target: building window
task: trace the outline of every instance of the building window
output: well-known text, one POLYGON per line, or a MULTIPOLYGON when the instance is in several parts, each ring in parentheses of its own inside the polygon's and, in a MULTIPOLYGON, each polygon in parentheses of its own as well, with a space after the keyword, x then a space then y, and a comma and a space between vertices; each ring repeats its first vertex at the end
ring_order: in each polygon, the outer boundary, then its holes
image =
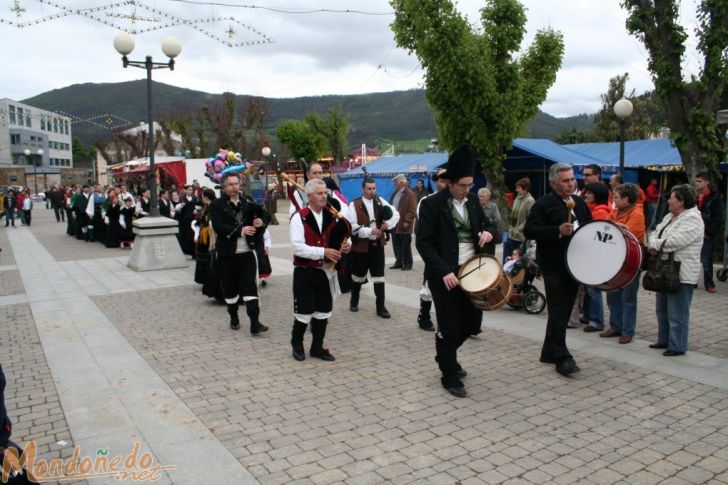
POLYGON ((21 126, 25 125, 24 124, 24 117, 23 108, 18 107, 18 124, 21 126))
POLYGON ((46 130, 45 118, 46 117, 42 116, 40 118, 40 129, 44 131, 46 130))
POLYGON ((26 126, 28 127, 32 127, 31 120, 31 112, 30 110, 26 110, 26 126))
POLYGON ((59 119, 55 118, 53 120, 53 130, 56 134, 58 131, 58 120, 59 119))
POLYGON ((15 106, 11 105, 9 105, 9 117, 10 123, 16 124, 16 110, 15 106))
POLYGON ((19 134, 11 134, 11 144, 16 144, 16 145, 21 143, 20 136, 19 134))
POLYGON ((68 120, 64 120, 65 134, 68 135, 70 131, 69 122, 68 120))

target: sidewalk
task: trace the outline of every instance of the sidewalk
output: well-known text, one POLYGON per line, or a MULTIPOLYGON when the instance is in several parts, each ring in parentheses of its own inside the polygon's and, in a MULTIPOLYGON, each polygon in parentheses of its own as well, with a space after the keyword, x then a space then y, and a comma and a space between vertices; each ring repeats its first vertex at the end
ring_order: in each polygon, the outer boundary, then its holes
MULTIPOLYGON (((65 236, 65 226, 52 220, 51 210, 35 209, 32 228, 0 229, 0 321, 7 322, 11 344, 0 347, 0 360, 8 378, 7 399, 16 442, 37 439, 43 457, 70 456, 73 445, 81 445, 83 453, 93 455, 99 447, 126 454, 138 439, 160 464, 178 467, 165 474, 163 483, 545 483, 728 483, 728 329, 723 322, 728 285, 721 283, 715 296, 696 289, 691 321, 690 353, 671 361, 647 347, 654 335, 654 296, 640 292, 638 338, 626 346, 579 331, 569 330, 569 344, 583 372, 568 380, 537 361, 546 317, 508 309, 485 314, 483 336, 467 341, 460 353, 470 397, 456 400, 442 391, 434 359, 433 334, 416 329, 417 292, 422 279, 422 263, 418 261, 413 272, 386 271, 389 320, 376 318, 370 285, 365 286, 358 314, 349 313, 347 296, 337 299, 326 342, 338 361, 292 360, 289 343, 292 312, 290 251, 286 225, 271 226, 273 275, 261 293, 262 319, 272 330, 262 338, 228 330, 226 309, 203 296, 191 280, 194 268, 138 274, 125 267, 126 253, 65 236)), ((97 477, 87 483, 104 483, 97 477)))

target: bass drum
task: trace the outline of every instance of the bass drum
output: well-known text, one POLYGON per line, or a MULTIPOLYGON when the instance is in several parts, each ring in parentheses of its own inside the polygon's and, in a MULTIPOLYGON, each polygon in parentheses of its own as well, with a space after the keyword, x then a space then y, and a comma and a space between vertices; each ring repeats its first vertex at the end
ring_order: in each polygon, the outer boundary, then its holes
POLYGON ((610 221, 602 220, 595 220, 582 225, 574 234, 568 245, 566 255, 567 269, 575 280, 584 285, 607 291, 611 291, 621 289, 631 282, 639 273, 642 262, 642 250, 640 242, 633 234, 610 221))
POLYGON ((469 297, 476 308, 481 311, 493 311, 503 306, 509 301, 512 290, 511 280, 505 275, 501 263, 495 258, 489 255, 475 255, 468 259, 461 267, 458 274, 461 288, 469 297))

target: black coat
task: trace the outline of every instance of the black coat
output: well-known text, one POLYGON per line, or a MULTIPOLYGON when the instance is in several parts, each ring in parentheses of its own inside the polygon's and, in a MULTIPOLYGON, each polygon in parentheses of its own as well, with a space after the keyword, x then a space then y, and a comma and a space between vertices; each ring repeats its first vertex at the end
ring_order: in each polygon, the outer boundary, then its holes
POLYGON ((723 217, 722 202, 718 193, 712 191, 703 201, 702 207, 700 209, 705 228, 705 236, 712 239, 719 236, 719 232, 722 222, 723 217))
POLYGON ((172 205, 171 201, 166 201, 160 198, 158 201, 159 211, 161 216, 169 218, 174 218, 174 209, 172 205))
POLYGON ((263 245, 263 236, 267 226, 271 220, 271 215, 260 205, 240 194, 240 202, 242 206, 242 214, 241 225, 236 217, 236 213, 227 195, 223 193, 220 198, 215 199, 210 206, 210 215, 213 229, 217 235, 216 248, 221 256, 231 256, 235 254, 241 235, 243 226, 252 225, 255 218, 259 218, 263 220, 264 225, 258 228, 255 235, 243 237, 251 249, 254 249, 256 245, 263 245))
MULTIPOLYGON (((450 206, 448 202, 451 198, 449 190, 444 190, 422 200, 420 207, 419 218, 416 235, 416 247, 426 265, 425 274, 426 279, 440 279, 452 272, 457 275, 458 269, 458 253, 459 243, 456 229, 450 206)), ((476 253, 493 253, 496 244, 501 242, 501 235, 496 225, 486 217, 477 197, 473 193, 468 193, 466 205, 476 253), (493 234, 493 240, 481 248, 476 245, 479 239, 478 233, 484 230, 493 234)))
MULTIPOLYGON (((524 234, 527 239, 531 239, 537 241, 537 261, 540 268, 543 272, 558 274, 568 274, 566 266, 566 250, 572 235, 560 237, 559 232, 559 226, 567 220, 568 210, 564 201, 559 196, 552 192, 539 198, 531 209, 524 230, 524 234)), ((585 202, 579 196, 571 196, 576 204, 573 211, 580 226, 592 220, 591 214, 585 202)))

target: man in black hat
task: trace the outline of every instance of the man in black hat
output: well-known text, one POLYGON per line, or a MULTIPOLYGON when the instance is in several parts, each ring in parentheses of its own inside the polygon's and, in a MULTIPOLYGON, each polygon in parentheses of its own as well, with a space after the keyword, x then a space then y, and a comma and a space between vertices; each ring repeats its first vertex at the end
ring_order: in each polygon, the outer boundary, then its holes
POLYGON ((386 244, 385 231, 389 228, 395 227, 400 218, 398 212, 384 200, 376 195, 376 184, 373 179, 365 178, 362 184, 362 197, 351 202, 348 212, 348 218, 352 226, 353 244, 351 250, 352 286, 350 304, 350 311, 357 313, 361 286, 366 282, 368 272, 373 285, 376 298, 376 312, 379 317, 387 319, 392 317, 385 306, 385 284, 384 273, 385 257, 384 248, 386 244))
POLYGON ((457 275, 462 264, 474 254, 486 252, 502 239, 495 223, 487 219, 476 195, 471 192, 477 159, 469 146, 461 146, 450 155, 445 173, 441 177, 447 181, 447 189, 422 200, 417 227, 416 246, 425 264, 425 275, 434 301, 437 320, 436 347, 436 360, 442 373, 441 382, 448 392, 457 397, 467 396, 462 380, 467 374, 457 361, 457 350, 480 325, 482 315, 462 289, 457 275))

